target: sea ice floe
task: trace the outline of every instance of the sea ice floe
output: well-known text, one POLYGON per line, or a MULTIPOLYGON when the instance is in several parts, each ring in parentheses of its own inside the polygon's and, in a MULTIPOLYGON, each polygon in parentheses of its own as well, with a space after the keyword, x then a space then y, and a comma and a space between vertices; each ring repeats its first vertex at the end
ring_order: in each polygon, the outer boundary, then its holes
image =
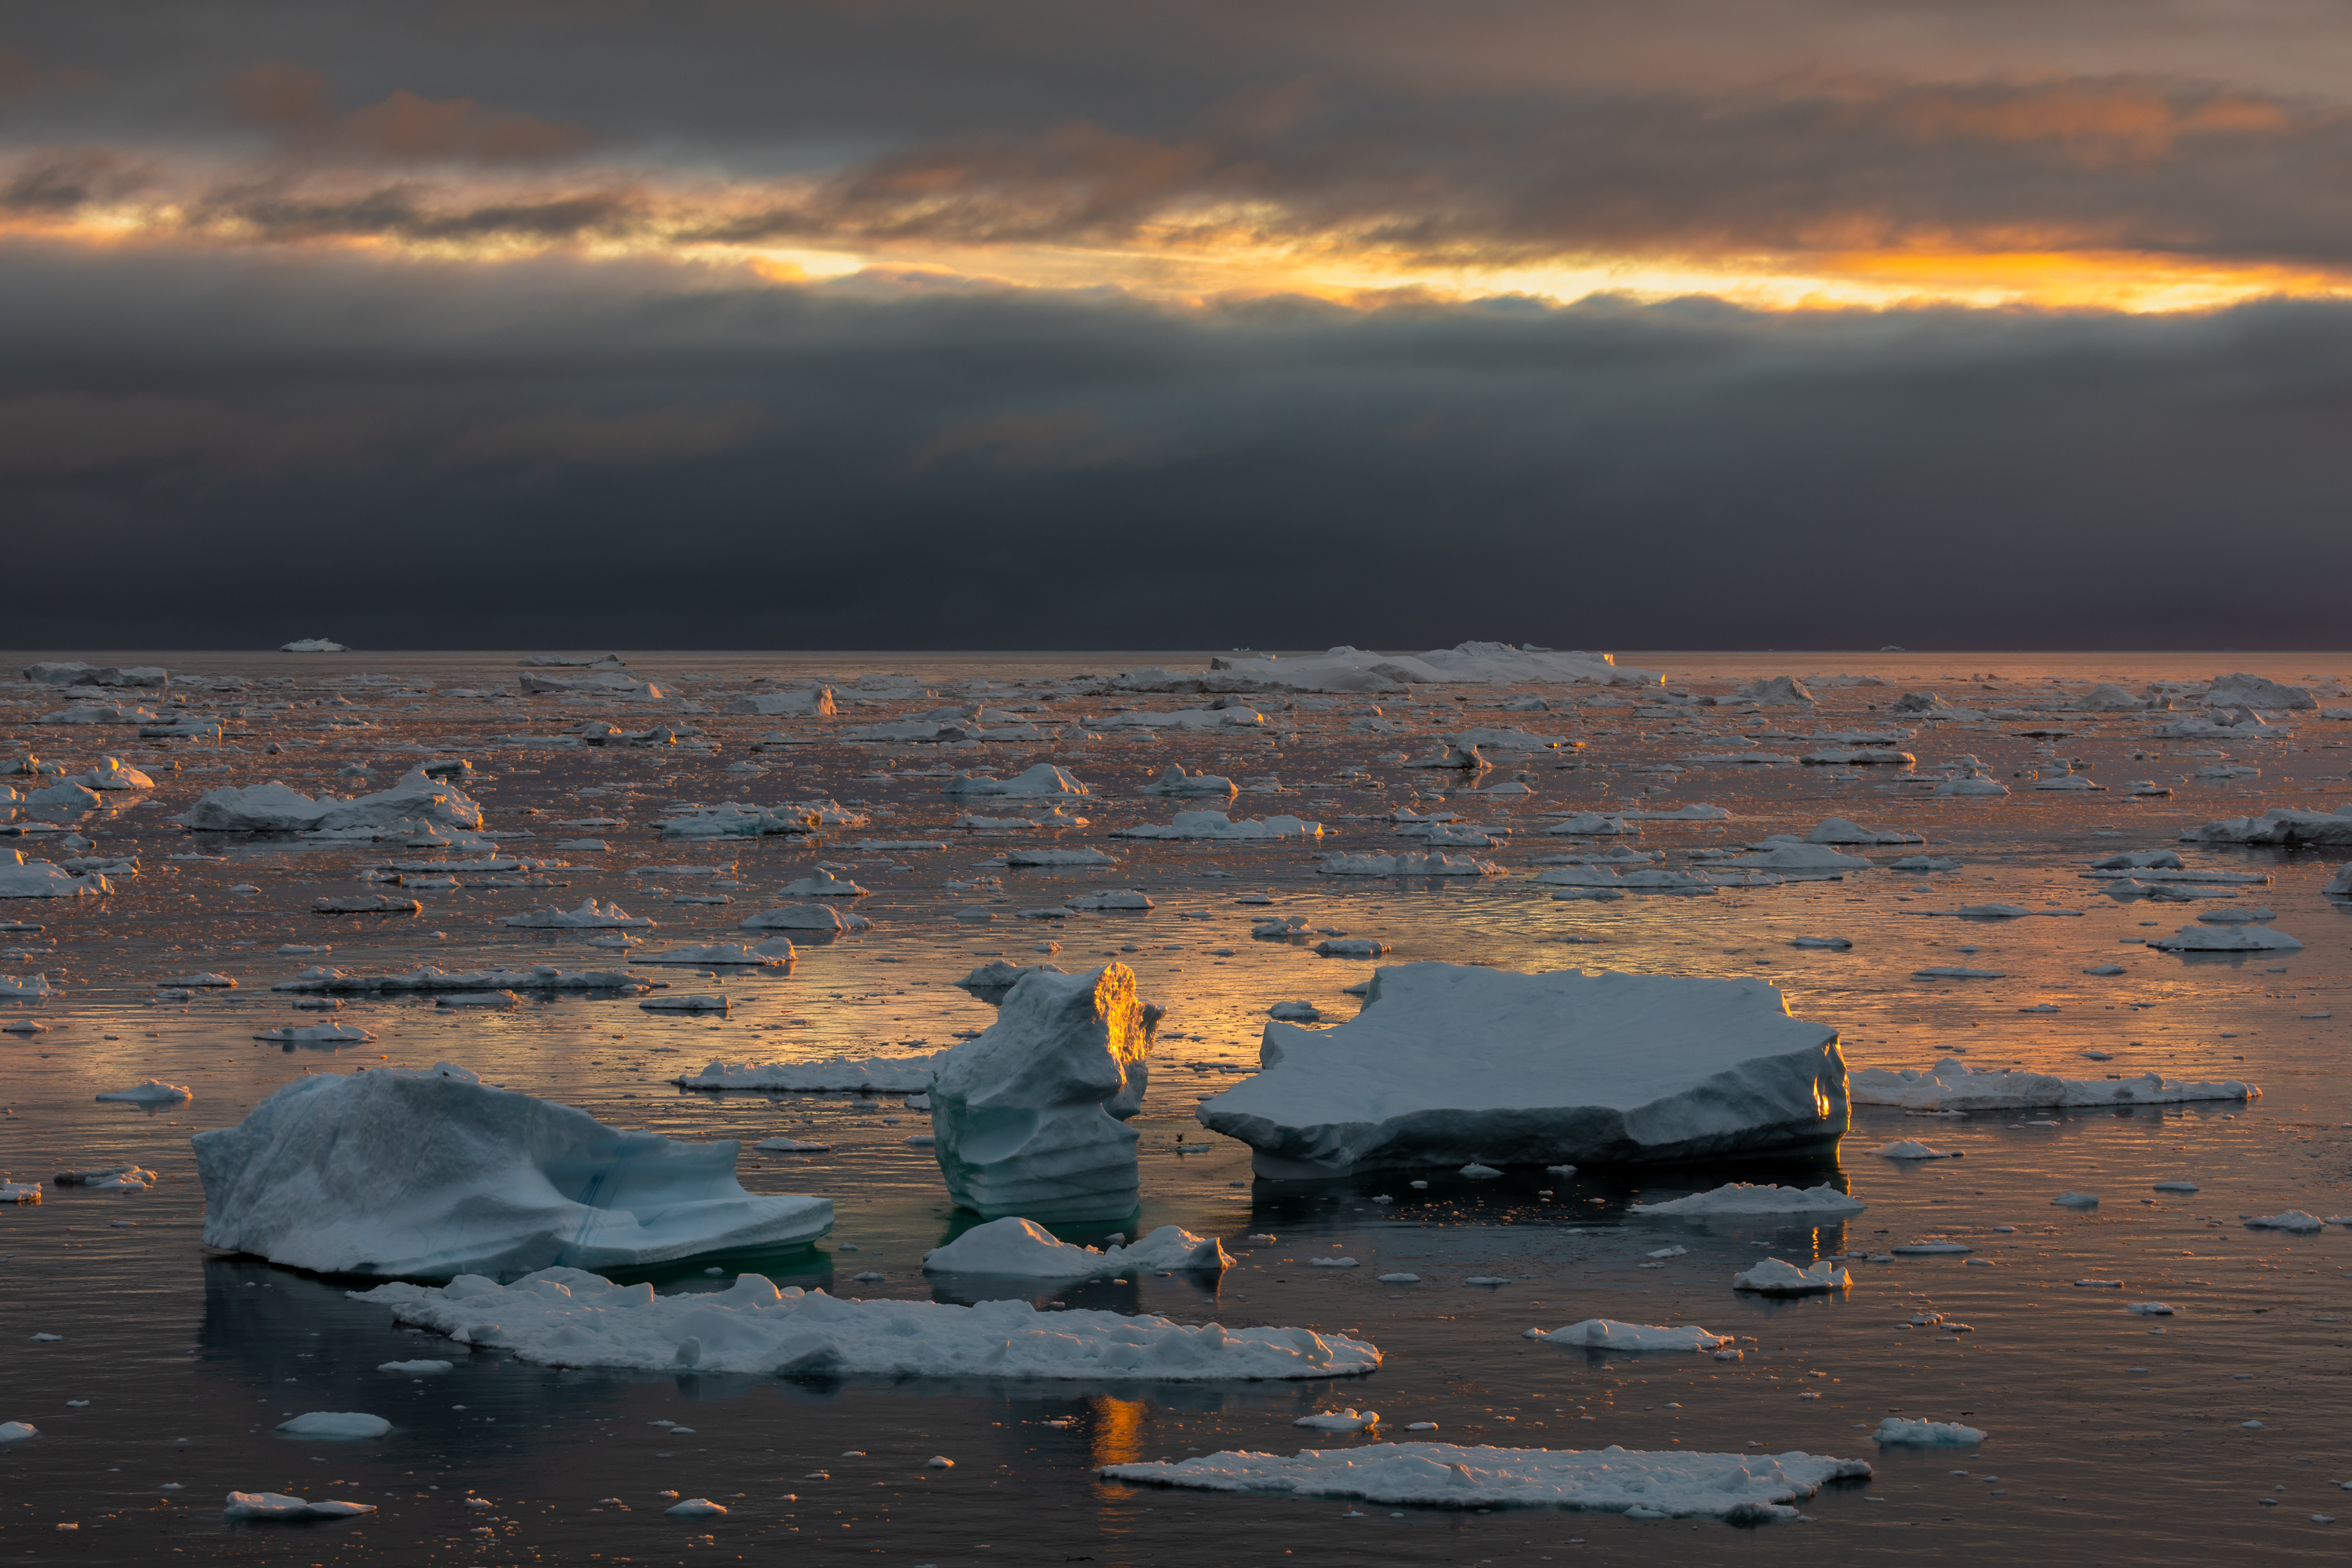
POLYGON ((1325 854, 1318 869, 1323 875, 1374 877, 1503 876, 1504 868, 1498 864, 1465 856, 1457 858, 1437 853, 1368 854, 1325 854))
POLYGON ((257 1032, 254 1038, 286 1044, 325 1045, 353 1045, 373 1042, 378 1037, 365 1029, 348 1025, 332 1024, 317 1026, 289 1026, 257 1032))
POLYGON ((730 1063, 714 1059, 698 1073, 673 1078, 669 1081, 685 1089, 815 1092, 921 1093, 929 1088, 941 1054, 923 1054, 895 1058, 833 1058, 809 1062, 730 1063))
POLYGON ((2276 807, 2257 816, 2211 821, 2181 832, 2181 842, 2214 845, 2352 845, 2352 803, 2328 813, 2276 807))
POLYGON ((831 1226, 832 1204, 817 1196, 748 1194, 735 1180, 736 1142, 690 1143, 605 1127, 581 1110, 484 1085, 472 1072, 445 1063, 427 1072, 389 1068, 299 1077, 262 1102, 236 1127, 197 1134, 193 1142, 206 1200, 205 1243, 312 1271, 431 1279, 477 1271, 516 1273, 569 1260, 605 1267, 641 1266, 715 1251, 809 1244, 831 1226))
POLYGON ((2275 1229, 2296 1234, 2312 1234, 2324 1229, 2324 1223, 2319 1217, 2305 1211, 2291 1209, 2276 1215, 2247 1216, 2242 1221, 2248 1228, 2275 1229))
POLYGON ((1780 991, 1760 982, 1558 972, 1532 976, 1472 965, 1429 963, 1381 968, 1370 983, 1361 1012, 1334 1028, 1317 1030, 1273 1020, 1265 1026, 1259 1074, 1198 1108, 1202 1123, 1252 1145, 1260 1174, 1322 1177, 1349 1171, 1482 1161, 1489 1165, 1618 1163, 1818 1146, 1832 1142, 1846 1127, 1845 1075, 1834 1029, 1790 1016, 1780 991))
POLYGON ((786 898, 860 898, 868 896, 868 890, 851 880, 838 877, 830 869, 820 868, 813 875, 790 882, 778 889, 779 896, 786 898))
POLYGON ((1715 1334, 1697 1325, 1661 1326, 1643 1325, 1604 1319, 1592 1319, 1549 1331, 1534 1329, 1527 1330, 1522 1337, 1549 1343, 1602 1350, 1645 1352, 1712 1351, 1733 1342, 1734 1336, 1715 1334))
POLYGON ((1869 1476, 1869 1464, 1791 1451, 1777 1455, 1629 1450, 1616 1447, 1597 1450, 1510 1448, 1413 1442, 1320 1451, 1307 1448, 1291 1457, 1229 1450, 1191 1459, 1113 1465, 1097 1472, 1107 1479, 1175 1488, 1456 1508, 1540 1507, 1622 1513, 1633 1519, 1713 1517, 1741 1523, 1795 1519, 1794 1501, 1811 1497, 1828 1481, 1869 1476))
POLYGON ((1238 792, 1230 779, 1208 773, 1188 773, 1181 764, 1171 764, 1165 772, 1139 787, 1140 794, 1165 796, 1233 796, 1238 792))
POLYGON ((1229 819, 1225 812, 1211 810, 1176 812, 1171 823, 1164 825, 1144 824, 1113 830, 1112 837, 1144 839, 1281 840, 1318 838, 1325 833, 1322 824, 1286 815, 1259 819, 1229 819))
POLYGON ((122 1089, 100 1092, 95 1096, 95 1100, 150 1104, 171 1103, 193 1099, 193 1090, 184 1086, 175 1086, 158 1079, 150 1079, 122 1089))
POLYGON ((1173 1225, 1160 1226, 1131 1244, 1097 1248, 1062 1242, 1035 1221, 1009 1215, 975 1226, 947 1245, 925 1254, 925 1272, 1073 1279, 1127 1273, 1220 1272, 1233 1262, 1216 1237, 1197 1236, 1173 1225))
POLYGON ((1863 1212, 1868 1205, 1825 1183, 1809 1189, 1736 1182, 1678 1199, 1630 1205, 1631 1211, 1638 1214, 1694 1215, 1779 1214, 1845 1215, 1863 1212))
POLYGON ((1790 1295, 1824 1293, 1850 1287, 1851 1275, 1833 1259, 1822 1258, 1803 1268, 1778 1258, 1767 1258, 1733 1278, 1732 1286, 1737 1289, 1769 1295, 1790 1295))
MULTIPOLYGON (((296 1496, 271 1492, 230 1492, 222 1516, 226 1520, 241 1521, 314 1521, 347 1518, 377 1511, 375 1505, 339 1500, 328 1500, 313 1503, 296 1496)), ((310 651, 290 646, 288 651, 310 651)))
POLYGON ((874 922, 868 918, 820 904, 786 905, 760 912, 740 922, 739 929, 803 931, 843 934, 870 929, 874 922))
POLYGON ((275 1430, 292 1436, 343 1440, 372 1438, 383 1436, 392 1430, 392 1423, 383 1417, 362 1413, 330 1412, 311 1412, 279 1423, 275 1430))
POLYGON ((741 1273, 725 1292, 657 1296, 649 1283, 625 1287, 576 1268, 551 1268, 503 1287, 478 1276, 463 1276, 440 1289, 393 1283, 353 1297, 389 1307, 395 1319, 539 1364, 806 1376, 910 1376, 1187 1382, 1316 1379, 1372 1373, 1382 1358, 1372 1344, 1297 1328, 1188 1326, 1161 1318, 1091 1310, 1039 1311, 1024 1300, 993 1300, 968 1307, 896 1300, 845 1300, 741 1273))
POLYGON ((1380 1418, 1377 1412, 1349 1407, 1341 1410, 1320 1412, 1296 1419, 1292 1424, 1296 1427, 1346 1433, 1367 1430, 1378 1425, 1380 1418))
POLYGON ((453 1370, 454 1363, 439 1359, 417 1359, 380 1363, 376 1369, 380 1373, 414 1378, 434 1375, 453 1370))
POLYGON ((782 937, 753 945, 732 943, 691 944, 656 952, 633 953, 632 962, 651 964, 709 967, 793 967, 796 955, 790 941, 782 937))
POLYGON ((1864 1068, 1849 1074, 1848 1089, 1853 1104, 1893 1106, 1914 1110, 1975 1111, 2251 1100, 2261 1096, 2261 1089, 2241 1080, 2168 1080, 2152 1072, 2130 1078, 2070 1079, 2014 1068, 1975 1068, 1952 1057, 1929 1068, 1864 1068))
POLYGON ((2051 1201, 2052 1205, 2073 1209, 2086 1209, 2098 1207, 2100 1199, 2095 1194, 2079 1192, 2070 1191, 2060 1194, 2051 1201))
POLYGON ((978 773, 962 773, 944 786, 943 793, 958 796, 1033 797, 1087 795, 1089 788, 1059 767, 1042 763, 1008 780, 978 773))
POLYGON ((416 992, 474 992, 501 990, 603 991, 635 994, 651 988, 653 983, 622 971, 566 971, 552 965, 538 965, 527 970, 446 971, 430 964, 408 973, 372 975, 320 965, 304 970, 294 979, 273 985, 274 991, 311 994, 358 994, 416 992))
POLYGON ((38 1429, 33 1424, 15 1421, 0 1422, 0 1444, 8 1444, 26 1440, 38 1435, 38 1429))
POLYGON ((569 930, 592 929, 651 928, 656 923, 649 918, 630 916, 617 902, 604 903, 591 897, 575 910, 566 910, 554 907, 503 917, 501 923, 514 928, 569 930))
POLYGON ((2172 936, 2150 940, 2146 945, 2161 951, 2185 952, 2300 952, 2306 944, 2288 933, 2257 924, 2221 926, 2191 923, 2172 936))
POLYGON ((114 891, 110 882, 102 875, 79 876, 52 862, 28 861, 21 850, 0 851, 0 898, 66 898, 106 895, 114 891))
POLYGON ((346 833, 355 836, 412 832, 424 826, 478 830, 482 824, 481 807, 451 781, 428 775, 422 767, 412 770, 388 790, 348 799, 327 795, 313 799, 277 781, 242 788, 228 787, 205 792, 186 812, 173 820, 195 831, 346 833))
POLYGON ((1069 975, 1041 969, 1024 973, 1004 996, 996 1023, 979 1036, 943 1052, 929 1098, 937 1155, 950 1194, 961 1206, 992 1218, 1014 1215, 1049 1222, 1123 1218, 1136 1208, 1139 1191, 1135 1131, 1123 1121, 1141 1107, 1151 1041, 1131 969, 1115 963, 1089 974, 1069 975))
POLYGON ((1900 1140, 1889 1143, 1873 1152, 1882 1157, 1899 1160, 1925 1160, 1955 1157, 1916 1140, 1900 1140))
POLYGON ((1981 1430, 1958 1424, 1889 1416, 1883 1420, 1874 1435, 1874 1441, 1888 1446, 1933 1447, 1972 1447, 1981 1444, 1987 1434, 1981 1430))

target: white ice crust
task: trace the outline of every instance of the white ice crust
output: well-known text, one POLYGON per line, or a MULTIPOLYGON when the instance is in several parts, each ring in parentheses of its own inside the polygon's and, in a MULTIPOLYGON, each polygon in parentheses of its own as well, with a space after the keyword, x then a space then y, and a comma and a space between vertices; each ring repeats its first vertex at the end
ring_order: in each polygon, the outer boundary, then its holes
POLYGON ((997 1020, 987 1031, 942 1053, 930 1095, 936 1153, 950 1194, 961 1206, 991 1218, 1016 1215, 1049 1222, 1125 1218, 1140 1196, 1135 1131, 1124 1123, 1142 1104, 1150 1040, 1131 969, 1114 963, 1092 973, 1071 975, 1039 968, 1022 974, 1003 998, 997 1020))
POLYGON ((463 1343, 499 1348, 522 1360, 547 1365, 818 1376, 904 1376, 1174 1382, 1318 1379, 1370 1373, 1381 1365, 1381 1352, 1369 1343, 1297 1328, 1187 1326, 1162 1318, 1090 1310, 1039 1311, 1023 1300, 992 1300, 969 1307, 897 1300, 847 1300, 743 1273, 723 1292, 657 1296, 649 1283, 621 1287, 593 1273, 562 1268, 541 1270, 504 1288, 481 1276, 463 1276, 442 1289, 394 1283, 352 1296, 389 1307, 398 1321, 439 1331, 463 1343))
POLYGON ((261 1103, 236 1127, 200 1133, 193 1141, 206 1199, 205 1243, 315 1271, 437 1279, 471 1272, 513 1275, 559 1263, 636 1267, 725 1250, 805 1245, 831 1227, 831 1202, 809 1195, 751 1195, 735 1180, 736 1142, 686 1142, 606 1127, 581 1110, 484 1085, 470 1071, 444 1063, 428 1072, 389 1068, 299 1077, 261 1103))
POLYGON ((1108 1479, 1181 1488, 1457 1508, 1542 1507, 1618 1512, 1638 1519, 1710 1517, 1756 1522, 1796 1518, 1795 1501, 1811 1497, 1827 1481, 1871 1475, 1868 1463, 1790 1451, 1777 1455, 1628 1450, 1618 1447, 1585 1451, 1403 1443, 1328 1450, 1305 1449, 1287 1458, 1274 1454, 1226 1451, 1182 1461, 1116 1464, 1098 1472, 1108 1479))
POLYGON ((1357 1017, 1323 1031, 1274 1020, 1264 1027, 1260 1073, 1198 1108, 1203 1124, 1253 1145, 1260 1174, 1308 1177, 1424 1164, 1612 1163, 1822 1146, 1846 1129, 1845 1068, 1834 1029, 1790 1017, 1779 990, 1761 982, 1564 972, 1528 975, 1475 966, 1425 963, 1378 969, 1357 1017))
POLYGON ((1131 1244, 1097 1248, 1062 1242, 1036 1222, 1009 1215, 972 1227, 950 1244, 925 1254, 925 1272, 993 1275, 1048 1279, 1075 1279, 1120 1274, 1189 1271, 1220 1272, 1233 1262, 1216 1237, 1198 1236, 1173 1225, 1160 1226, 1131 1244))
POLYGON ((2070 1079, 2018 1069, 1975 1069, 1954 1057, 1938 1062, 1932 1069, 1865 1068, 1849 1074, 1848 1089, 1853 1104, 1889 1106, 1916 1110, 1974 1111, 2252 1100, 2262 1090, 2241 1080, 2168 1080, 2152 1072, 2126 1079, 2070 1079))
POLYGON ((1549 1331, 1528 1330, 1522 1337, 1550 1343, 1591 1349, 1646 1352, 1660 1352, 1711 1351, 1732 1342, 1733 1336, 1716 1334, 1698 1325, 1661 1326, 1634 1324, 1612 1320, 1591 1319, 1549 1331))

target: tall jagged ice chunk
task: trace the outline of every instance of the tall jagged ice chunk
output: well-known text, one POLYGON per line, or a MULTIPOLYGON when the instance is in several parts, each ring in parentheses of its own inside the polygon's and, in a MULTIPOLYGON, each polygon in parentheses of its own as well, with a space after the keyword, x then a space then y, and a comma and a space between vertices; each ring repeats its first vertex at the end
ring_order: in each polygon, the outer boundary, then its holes
POLYGON ((389 1308, 395 1319, 539 1364, 813 1377, 905 1376, 1174 1382, 1318 1380, 1370 1373, 1381 1363, 1374 1344, 1296 1327, 1227 1328, 1097 1310, 1039 1311, 1024 1300, 988 1300, 971 1306, 898 1300, 846 1300, 742 1273, 726 1291, 658 1295, 647 1282, 625 1287, 576 1268, 551 1268, 503 1287, 481 1277, 462 1277, 441 1288, 394 1283, 352 1296, 389 1308))
POLYGON ((1265 1026, 1259 1074, 1199 1106, 1202 1124, 1251 1144, 1261 1176, 1310 1179, 1419 1165, 1618 1163, 1832 1146, 1849 1124, 1845 1066, 1835 1029, 1790 1016, 1780 990, 1761 982, 1561 971, 1532 975, 1441 962, 1380 968, 1356 1018, 1320 1031, 1275 1020, 1265 1026))
POLYGON ((389 1068, 299 1077, 261 1103, 236 1127, 196 1134, 193 1142, 207 1204, 205 1244, 314 1271, 440 1280, 468 1273, 510 1277, 553 1266, 638 1267, 723 1251, 806 1245, 826 1232, 834 1219, 830 1201, 808 1195, 751 1195, 736 1181, 734 1140, 693 1143, 610 1128, 575 1109, 484 1085, 472 1072, 443 1063, 428 1072, 389 1068))
POLYGON ((226 787, 206 792, 176 821, 192 830, 236 832, 329 831, 435 826, 479 830, 483 817, 479 805, 450 781, 430 775, 420 765, 386 790, 345 800, 327 795, 313 799, 277 781, 246 787, 226 787))
POLYGON ((1089 974, 1068 975, 1039 968, 1022 974, 1005 995, 995 1025, 942 1054, 930 1094, 936 1155, 956 1204, 989 1218, 1019 1216, 1047 1223, 1124 1219, 1140 1199, 1136 1131, 1124 1122, 1142 1106, 1150 1039, 1132 970, 1115 963, 1089 974))

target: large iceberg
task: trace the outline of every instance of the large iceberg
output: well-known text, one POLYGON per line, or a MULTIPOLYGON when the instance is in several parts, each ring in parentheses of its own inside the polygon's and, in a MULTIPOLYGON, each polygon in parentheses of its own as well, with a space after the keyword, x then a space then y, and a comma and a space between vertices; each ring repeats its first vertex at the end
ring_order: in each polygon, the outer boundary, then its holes
POLYGON ((2261 1089, 2240 1080, 2169 1081, 2152 1072, 2130 1078, 2068 1079, 2020 1069, 1991 1068, 1977 1071, 1958 1058, 1945 1058, 1931 1069, 1869 1068, 1853 1071, 1847 1081, 1852 1103, 1927 1111, 1955 1112, 2177 1103, 2214 1100, 2242 1101, 2260 1097, 2261 1089))
POLYGON ((1150 1040, 1132 970, 1115 963, 1091 973, 1070 975, 1037 968, 1021 975, 1003 998, 998 1018, 988 1030, 942 1054, 930 1094, 936 1153, 950 1194, 959 1205, 991 1218, 1013 1215, 1046 1222, 1121 1219, 1134 1211, 1139 1199, 1137 1132, 1123 1121, 1141 1108, 1150 1040))
POLYGON ((691 1143, 606 1127, 583 1111, 483 1084, 474 1073, 445 1063, 427 1072, 389 1068, 299 1077, 262 1102, 236 1127, 199 1133, 192 1140, 207 1203, 205 1243, 317 1272, 445 1279, 462 1274, 517 1275, 552 1267, 636 1268, 716 1252, 808 1245, 832 1226, 832 1203, 819 1196, 749 1194, 735 1178, 736 1141, 691 1143))
POLYGON ((1178 1461, 1137 1462, 1108 1466, 1097 1472, 1108 1479, 1175 1488, 1361 1500, 1386 1505, 1426 1505, 1453 1510, 1528 1507, 1615 1512, 1638 1520, 1709 1516, 1742 1524, 1796 1518, 1795 1501, 1811 1497, 1828 1481, 1869 1477, 1868 1463, 1792 1451, 1776 1455, 1630 1450, 1615 1446, 1598 1450, 1511 1448, 1415 1442, 1324 1450, 1305 1449, 1287 1458, 1270 1453, 1226 1451, 1178 1461))
POLYGON ((329 795, 313 799, 277 781, 242 788, 227 787, 206 792, 176 821, 192 830, 239 832, 350 832, 400 829, 428 826, 479 830, 482 819, 481 808, 457 786, 418 767, 387 790, 344 800, 329 795))
POLYGON ((1372 1344, 1299 1328, 1190 1326, 1161 1318, 1094 1310, 1039 1311, 1024 1300, 992 1300, 967 1306, 896 1300, 846 1300, 742 1273, 728 1290, 661 1296, 648 1283, 625 1287, 576 1268, 556 1267, 504 1286, 469 1275, 439 1289, 398 1283, 352 1295, 390 1308, 395 1319, 544 1365, 801 1376, 962 1377, 1157 1382, 1320 1379, 1371 1373, 1382 1359, 1372 1344))
POLYGON ((1273 1020, 1264 1027, 1262 1072, 1198 1107, 1202 1123, 1252 1145, 1261 1175, 1332 1177, 1356 1170, 1432 1165, 1643 1162, 1832 1146, 1848 1125, 1845 1067, 1835 1029, 1790 1016, 1779 989, 1759 982, 1563 971, 1530 975, 1472 965, 1425 963, 1380 968, 1356 1018, 1324 1031, 1273 1020))

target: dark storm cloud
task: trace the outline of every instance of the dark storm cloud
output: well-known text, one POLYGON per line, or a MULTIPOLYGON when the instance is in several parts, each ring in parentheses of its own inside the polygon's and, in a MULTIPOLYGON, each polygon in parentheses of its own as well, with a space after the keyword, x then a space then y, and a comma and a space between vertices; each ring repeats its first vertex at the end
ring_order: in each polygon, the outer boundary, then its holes
POLYGON ((496 268, 86 256, 17 248, 0 255, 0 289, 48 308, 0 317, 0 449, 21 637, 57 645, 274 644, 296 620, 365 646, 635 643, 709 646, 1424 645, 1492 635, 1570 646, 2332 646, 2351 547, 2338 457, 2352 403, 2352 308, 2281 303, 2189 319, 1936 311, 1764 316, 1711 304, 1400 304, 1365 313, 1280 299, 1186 314, 1103 298, 661 284, 658 268, 545 262, 496 268))

